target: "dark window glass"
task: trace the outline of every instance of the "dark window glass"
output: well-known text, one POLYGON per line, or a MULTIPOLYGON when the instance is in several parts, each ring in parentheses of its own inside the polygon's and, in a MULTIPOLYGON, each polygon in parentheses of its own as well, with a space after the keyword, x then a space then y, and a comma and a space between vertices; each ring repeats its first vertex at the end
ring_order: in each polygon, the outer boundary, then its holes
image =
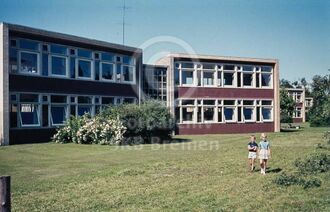
POLYGON ((51 53, 61 54, 66 55, 67 53, 67 47, 59 45, 52 44, 51 46, 50 44, 51 53))
POLYGON ((182 115, 183 121, 193 121, 193 118, 194 108, 190 107, 186 108, 182 108, 182 113, 183 113, 182 115))
POLYGON ((75 103, 75 97, 70 97, 70 101, 71 103, 75 103))
POLYGON ((241 87, 241 72, 240 72, 238 73, 237 74, 237 87, 241 87))
POLYGON ((10 48, 9 55, 9 61, 10 69, 11 73, 17 73, 18 68, 17 64, 18 60, 17 57, 17 50, 13 48, 10 48))
POLYGON ((214 72, 204 72, 203 75, 203 81, 204 85, 214 85, 214 72))
POLYGON ((218 122, 222 122, 222 108, 218 108, 218 122))
POLYGON ((194 105, 194 100, 182 100, 182 105, 194 105))
POLYGON ((234 73, 224 73, 224 85, 233 85, 234 77, 234 73))
POLYGON ((57 75, 64 75, 65 77, 66 73, 66 58, 60 57, 52 56, 52 74, 57 75))
POLYGON ((258 72, 256 75, 256 87, 260 87, 260 75, 258 72))
POLYGON ((70 76, 71 78, 75 78, 75 68, 76 70, 75 66, 76 68, 75 62, 75 58, 71 57, 70 60, 70 76))
POLYGON ((114 56, 112 54, 108 53, 102 53, 101 56, 102 60, 109 61, 111 61, 112 62, 114 58, 114 56))
POLYGON ((100 98, 96 97, 94 98, 95 104, 98 104, 100 100, 98 99, 100 98))
POLYGON ((257 107, 257 115, 256 113, 257 117, 257 121, 260 121, 260 107, 257 107))
POLYGON ((47 127, 49 125, 48 122, 48 105, 42 105, 42 125, 43 127, 47 127))
POLYGON ((35 50, 39 50, 39 43, 35 41, 27 40, 20 40, 20 48, 24 49, 35 50))
POLYGON ((17 113, 18 111, 17 104, 11 104, 10 111, 10 127, 13 127, 11 128, 17 127, 17 113))
POLYGON ((261 69, 262 72, 271 72, 272 71, 272 67, 270 66, 262 66, 261 69))
POLYGON ((37 94, 20 94, 20 102, 39 102, 39 99, 37 94))
POLYGON ((238 122, 242 121, 242 108, 240 107, 238 107, 238 122))
POLYGON ((179 122, 180 120, 180 108, 179 107, 175 107, 175 116, 176 122, 179 122))
POLYGON ((99 53, 94 53, 94 57, 96 60, 100 59, 100 57, 99 53))
POLYGON ((226 107, 224 108, 224 112, 225 120, 229 121, 227 120, 231 121, 229 120, 234 120, 234 109, 232 108, 228 108, 226 107))
POLYGON ((44 102, 48 102, 48 96, 42 96, 42 101, 44 102))
POLYGON ((23 126, 34 125, 39 125, 39 124, 38 105, 32 104, 21 104, 20 109, 20 114, 21 122, 23 126))
POLYGON ((78 109, 78 116, 81 116, 85 114, 86 113, 92 114, 91 113, 91 106, 80 106, 79 104, 78 109))
POLYGON ((174 73, 174 77, 175 85, 179 85, 179 69, 175 69, 174 73))
POLYGON ((76 106, 72 105, 71 107, 70 105, 70 115, 72 116, 76 116, 76 106))
POLYGON ((102 78, 108 80, 114 80, 114 71, 113 64, 103 63, 102 64, 102 78))
POLYGON ((193 71, 183 71, 181 72, 182 74, 182 84, 193 84, 193 71))
POLYGON ((102 104, 106 105, 110 104, 114 104, 114 98, 112 97, 102 97, 102 104))
POLYGON ((48 52, 48 45, 44 44, 43 46, 42 44, 42 50, 46 52, 48 52))
POLYGON ((119 82, 121 81, 121 71, 122 65, 121 64, 117 64, 116 67, 116 73, 117 71, 116 76, 116 81, 119 82))
POLYGON ((12 94, 11 96, 10 94, 10 100, 12 101, 16 101, 17 99, 17 95, 16 94, 12 94))
POLYGON ((204 120, 207 121, 213 121, 214 119, 214 108, 204 108, 204 120))
POLYGON ((42 57, 42 75, 44 76, 48 76, 48 54, 43 54, 42 57))
POLYGON ((66 103, 67 101, 67 97, 66 96, 58 95, 51 95, 51 102, 54 103, 66 103))
POLYGON ((213 64, 203 64, 203 69, 215 69, 215 65, 213 64))
POLYGON ((123 59, 123 63, 126 64, 130 65, 134 65, 134 59, 130 56, 124 56, 123 59))
POLYGON ((252 86, 253 76, 253 74, 249 74, 245 73, 243 75, 243 85, 246 86, 252 86))
POLYGON ((80 49, 78 49, 78 56, 80 57, 91 58, 92 56, 92 52, 88 50, 80 49))
POLYGON ((224 105, 235 105, 235 100, 224 100, 224 105))
POLYGON ((243 67, 243 71, 248 71, 252 72, 253 70, 253 66, 249 65, 244 65, 243 67))
POLYGON ((194 68, 194 64, 192 63, 182 63, 181 66, 181 68, 194 68))
POLYGON ((120 56, 116 56, 116 60, 117 62, 121 62, 121 57, 120 56))
POLYGON ((263 100, 262 103, 262 105, 272 105, 272 101, 270 100, 263 100))
POLYGON ((235 66, 233 65, 224 65, 223 68, 225 70, 234 70, 235 68, 235 66))
POLYGON ((78 69, 78 76, 81 77, 90 78, 91 76, 91 62, 89 61, 79 60, 78 69))
POLYGON ((244 108, 243 111, 244 115, 244 119, 247 120, 252 120, 253 110, 252 108, 244 108))
POLYGON ((244 100, 243 103, 245 105, 253 105, 254 103, 254 101, 252 100, 244 100))
POLYGON ((51 106, 51 114, 52 124, 55 125, 59 125, 64 123, 66 119, 66 106, 51 106))
POLYGON ((95 61, 94 65, 95 63, 95 69, 94 67, 95 73, 95 80, 99 80, 100 76, 100 72, 99 74, 100 70, 99 71, 100 67, 100 62, 99 61, 95 61))
POLYGON ((17 47, 17 41, 15 40, 10 40, 10 46, 13 47, 17 47))
POLYGON ((271 119, 271 109, 269 108, 262 108, 262 114, 263 120, 267 120, 271 119))
POLYGON ((198 123, 202 122, 202 107, 198 107, 197 110, 197 121, 198 123))
POLYGON ((92 103, 92 98, 87 96, 79 96, 78 99, 78 103, 83 103, 88 104, 92 103))
POLYGON ((75 49, 70 49, 70 55, 75 55, 76 53, 75 49))
POLYGON ((124 81, 131 82, 133 81, 133 73, 134 75, 133 67, 127 66, 123 66, 123 75, 124 81))
POLYGON ((269 74, 261 74, 262 82, 262 86, 270 86, 271 79, 271 75, 269 74))
POLYGON ((204 100, 203 103, 205 105, 215 105, 215 100, 204 100))
POLYGON ((21 55, 20 62, 20 72, 29 73, 37 73, 38 71, 38 55, 34 53, 21 52, 20 57, 21 55))

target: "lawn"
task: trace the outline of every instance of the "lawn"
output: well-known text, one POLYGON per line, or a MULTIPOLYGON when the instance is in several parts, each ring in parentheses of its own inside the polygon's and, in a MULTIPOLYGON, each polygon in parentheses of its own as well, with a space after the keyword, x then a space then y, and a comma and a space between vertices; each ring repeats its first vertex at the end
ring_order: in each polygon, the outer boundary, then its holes
POLYGON ((275 211, 279 210, 302 211, 330 211, 330 172, 317 175, 322 181, 321 187, 308 189, 304 189, 299 186, 281 187, 272 183, 272 179, 282 172, 289 172, 294 170, 293 162, 296 158, 305 156, 313 152, 330 151, 316 148, 316 143, 324 143, 322 135, 326 128, 312 128, 306 127, 302 131, 268 134, 272 147, 272 158, 269 163, 270 171, 265 177, 258 172, 250 173, 247 167, 247 153, 246 146, 249 138, 247 134, 235 135, 217 135, 183 136, 177 137, 189 140, 180 143, 144 145, 120 147, 110 146, 63 144, 57 144, 53 143, 0 147, 0 175, 12 175, 12 205, 13 211, 129 211, 137 210, 174 211, 257 210, 275 211))

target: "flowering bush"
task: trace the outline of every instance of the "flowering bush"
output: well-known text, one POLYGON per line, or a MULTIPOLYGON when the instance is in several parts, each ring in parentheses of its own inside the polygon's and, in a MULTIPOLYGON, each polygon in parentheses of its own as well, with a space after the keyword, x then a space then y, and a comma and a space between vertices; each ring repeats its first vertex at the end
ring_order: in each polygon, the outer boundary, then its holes
POLYGON ((115 144, 119 144, 123 139, 123 135, 126 130, 121 121, 117 119, 107 119, 100 116, 96 116, 92 118, 87 114, 79 118, 71 117, 66 123, 64 127, 58 129, 57 133, 54 135, 53 140, 58 143, 67 143, 71 142, 81 144, 106 144, 110 145, 115 144))

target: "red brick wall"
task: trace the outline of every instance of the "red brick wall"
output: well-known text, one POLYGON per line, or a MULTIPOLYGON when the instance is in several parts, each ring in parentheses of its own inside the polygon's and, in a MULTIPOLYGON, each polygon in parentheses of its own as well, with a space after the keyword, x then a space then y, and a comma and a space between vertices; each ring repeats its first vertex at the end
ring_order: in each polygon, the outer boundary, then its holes
POLYGON ((180 124, 178 125, 177 134, 181 135, 196 134, 220 134, 241 133, 247 133, 268 132, 274 132, 274 125, 273 121, 268 123, 232 123, 220 124, 216 123, 212 124, 180 124))
POLYGON ((190 87, 179 87, 178 90, 178 97, 181 98, 242 98, 269 99, 273 99, 274 97, 274 90, 272 89, 254 89, 232 88, 212 88, 190 87))
POLYGON ((302 123, 303 122, 303 118, 293 118, 293 123, 302 123))

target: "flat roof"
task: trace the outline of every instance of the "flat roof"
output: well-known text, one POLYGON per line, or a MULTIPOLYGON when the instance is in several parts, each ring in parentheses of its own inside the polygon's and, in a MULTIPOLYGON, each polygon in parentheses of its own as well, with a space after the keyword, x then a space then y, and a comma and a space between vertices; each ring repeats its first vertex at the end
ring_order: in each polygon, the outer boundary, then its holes
POLYGON ((49 37, 57 39, 66 40, 68 41, 82 43, 90 45, 108 48, 115 49, 123 51, 133 52, 138 53, 142 53, 142 49, 128 46, 124 45, 111 43, 103 41, 88 38, 72 35, 56 32, 40 29, 35 28, 21 25, 14 24, 2 22, 0 22, 0 24, 3 24, 7 26, 10 31, 14 31, 16 32, 30 34, 40 36, 49 37))
POLYGON ((171 53, 164 57, 184 58, 193 59, 218 60, 234 61, 251 62, 270 63, 278 63, 278 59, 274 59, 258 58, 243 57, 225 56, 207 55, 201 54, 197 54, 179 53, 171 53))

